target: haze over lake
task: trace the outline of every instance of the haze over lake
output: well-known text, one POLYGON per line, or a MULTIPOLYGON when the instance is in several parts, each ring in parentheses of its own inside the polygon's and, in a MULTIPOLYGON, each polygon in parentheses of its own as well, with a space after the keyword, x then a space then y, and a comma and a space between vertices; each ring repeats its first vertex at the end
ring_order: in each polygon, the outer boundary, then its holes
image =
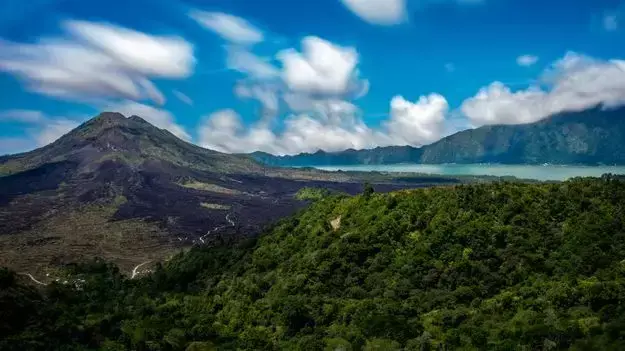
POLYGON ((576 166, 554 165, 511 165, 489 164, 442 164, 438 165, 430 164, 397 164, 395 165, 378 165, 314 166, 314 168, 331 171, 368 171, 391 172, 409 172, 429 174, 450 175, 450 176, 465 175, 513 176, 524 179, 547 180, 565 180, 574 177, 584 177, 589 176, 598 177, 605 173, 620 174, 625 174, 625 166, 576 166))

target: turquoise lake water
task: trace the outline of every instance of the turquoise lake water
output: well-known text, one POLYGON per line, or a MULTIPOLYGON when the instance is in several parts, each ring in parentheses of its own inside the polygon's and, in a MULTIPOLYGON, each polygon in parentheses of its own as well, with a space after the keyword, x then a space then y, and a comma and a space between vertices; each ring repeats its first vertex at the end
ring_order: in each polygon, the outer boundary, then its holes
POLYGON ((625 166, 572 166, 550 165, 507 165, 485 164, 443 164, 439 165, 425 164, 398 164, 394 165, 361 165, 339 166, 315 166, 315 168, 331 171, 343 170, 344 171, 368 171, 391 172, 409 172, 429 174, 450 175, 480 175, 503 176, 514 176, 518 178, 541 180, 565 180, 569 178, 581 176, 593 176, 598 177, 605 173, 620 174, 625 174, 625 166))

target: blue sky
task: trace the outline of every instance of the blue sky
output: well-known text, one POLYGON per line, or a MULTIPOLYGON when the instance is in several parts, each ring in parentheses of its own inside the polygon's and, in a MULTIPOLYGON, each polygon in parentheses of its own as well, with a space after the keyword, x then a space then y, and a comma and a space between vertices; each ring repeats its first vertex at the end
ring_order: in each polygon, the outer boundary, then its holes
POLYGON ((262 150, 279 154, 396 145, 424 145, 458 130, 496 123, 511 124, 533 122, 557 112, 583 109, 599 104, 610 107, 625 102, 625 5, 621 1, 453 0, 321 0, 309 1, 275 0, 186 1, 170 0, 83 1, 75 0, 4 0, 0 23, 0 154, 23 151, 47 144, 101 110, 118 110, 127 115, 137 114, 191 142, 224 152, 247 152, 262 150))

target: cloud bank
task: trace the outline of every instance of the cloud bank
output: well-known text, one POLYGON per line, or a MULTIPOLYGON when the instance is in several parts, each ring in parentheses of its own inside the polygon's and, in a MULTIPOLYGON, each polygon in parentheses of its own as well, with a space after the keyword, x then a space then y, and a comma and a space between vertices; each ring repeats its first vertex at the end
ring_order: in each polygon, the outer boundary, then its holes
MULTIPOLYGON (((349 96, 350 88, 365 80, 359 77, 358 54, 354 48, 345 48, 318 38, 304 38, 301 53, 293 49, 282 51, 293 55, 293 66, 283 65, 278 74, 286 90, 267 95, 265 105, 277 106, 278 98, 289 107, 290 114, 283 120, 283 126, 277 132, 261 121, 249 126, 243 124, 239 115, 232 109, 218 111, 206 117, 200 128, 198 143, 205 147, 225 152, 249 152, 258 150, 278 154, 291 154, 321 150, 336 151, 352 148, 358 149, 392 145, 409 145, 418 146, 435 142, 448 133, 458 131, 450 125, 475 127, 494 124, 518 124, 535 122, 554 114, 567 111, 578 111, 597 106, 611 107, 625 104, 625 60, 599 60, 572 52, 550 65, 541 75, 536 83, 525 89, 515 90, 498 81, 479 89, 476 95, 465 100, 457 110, 450 110, 446 97, 435 93, 420 97, 413 102, 399 95, 392 98, 386 118, 376 127, 368 126, 362 118, 363 113, 349 96), (316 71, 337 73, 327 79, 316 71), (326 62, 316 63, 321 57, 326 58, 326 62)), ((238 87, 240 97, 260 99, 266 91, 260 90, 261 84, 251 87, 238 87)), ((522 60, 525 64, 536 63, 538 57, 528 57, 522 60)))
POLYGON ((493 124, 517 124, 534 122, 557 113, 569 111, 579 111, 601 105, 608 107, 613 107, 625 104, 625 61, 619 60, 599 60, 573 52, 569 52, 561 59, 552 64, 543 74, 540 80, 541 85, 533 85, 524 90, 513 91, 501 82, 495 82, 486 87, 481 88, 475 96, 464 101, 460 109, 474 126, 493 124))

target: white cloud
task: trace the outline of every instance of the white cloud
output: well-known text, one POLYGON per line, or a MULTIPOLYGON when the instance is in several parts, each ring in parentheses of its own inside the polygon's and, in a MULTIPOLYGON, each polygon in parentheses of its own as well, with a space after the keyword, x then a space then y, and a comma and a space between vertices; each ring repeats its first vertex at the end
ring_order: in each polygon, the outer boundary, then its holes
MULTIPOLYGON (((408 17, 407 0, 341 0, 345 7, 363 20, 371 24, 380 25, 396 25, 407 21, 408 17)), ((484 3, 486 0, 421 0, 413 2, 416 8, 443 3, 455 3, 459 5, 476 5, 484 3)))
POLYGON ((348 148, 363 148, 373 146, 379 138, 375 133, 361 122, 351 125, 342 126, 337 124, 328 123, 306 114, 293 115, 285 120, 284 130, 281 134, 276 134, 264 125, 260 124, 246 129, 242 124, 239 115, 232 110, 221 110, 210 115, 200 129, 199 140, 201 146, 223 152, 248 152, 256 150, 260 150, 276 154, 289 154, 315 151, 319 149, 332 150, 342 150, 348 148))
POLYGON ((407 16, 406 0, 341 0, 344 5, 351 11, 365 21, 372 24, 383 25, 393 25, 398 24, 406 20, 407 16))
POLYGON ((145 93, 148 98, 155 102, 159 105, 163 105, 166 101, 165 97, 155 85, 150 81, 146 79, 142 78, 138 79, 138 83, 145 93))
POLYGON ((173 115, 168 111, 133 101, 126 101, 108 105, 103 110, 118 112, 126 116, 136 115, 143 118, 155 126, 162 129, 166 129, 176 136, 186 141, 190 141, 191 137, 187 131, 180 125, 176 123, 173 115))
MULTIPOLYGON (((448 107, 446 100, 440 95, 433 94, 421 98, 414 104, 398 96, 391 103, 390 117, 378 128, 372 128, 366 125, 362 119, 360 110, 354 105, 346 101, 333 99, 297 101, 307 112, 297 113, 287 117, 280 132, 275 132, 268 128, 267 124, 261 123, 246 127, 242 124, 240 116, 231 109, 218 111, 207 117, 200 127, 199 144, 204 147, 224 152, 248 152, 259 150, 276 154, 293 154, 303 152, 313 152, 318 150, 337 151, 350 148, 359 149, 393 145, 421 145, 437 140, 444 131, 444 120, 448 107)), ((301 97, 296 95, 296 100, 301 97)))
POLYGON ((188 105, 193 105, 193 101, 190 97, 183 93, 177 90, 173 90, 173 92, 174 96, 184 103, 188 105))
POLYGON ((222 152, 244 152, 248 150, 257 150, 262 149, 277 153, 275 136, 273 132, 261 125, 246 130, 239 115, 234 110, 228 109, 224 109, 216 112, 207 117, 199 129, 199 144, 203 147, 222 152))
POLYGON ((464 101, 461 107, 462 112, 470 119, 474 126, 494 124, 517 124, 534 122, 543 118, 546 116, 544 110, 546 93, 538 88, 534 88, 513 92, 501 82, 495 82, 490 85, 481 89, 475 96, 464 101))
POLYGON ((0 123, 5 122, 16 122, 27 126, 23 129, 27 132, 23 137, 5 138, 0 139, 0 153, 17 152, 43 146, 53 142, 79 125, 78 120, 61 117, 51 117, 40 111, 32 110, 15 109, 0 112, 0 123))
POLYGON ((533 55, 526 54, 526 55, 519 56, 516 61, 519 66, 529 67, 537 63, 539 59, 537 56, 533 55))
POLYGON ((325 95, 347 95, 362 91, 363 86, 368 82, 359 79, 359 73, 356 67, 359 59, 357 51, 351 47, 342 47, 317 37, 309 36, 302 39, 302 52, 291 49, 281 51, 277 56, 284 66, 281 75, 284 82, 290 90, 302 93, 325 95))
POLYGON ((279 75, 279 70, 268 62, 268 59, 263 59, 240 47, 227 47, 227 56, 226 63, 229 68, 245 74, 257 79, 266 79, 275 77, 279 75))
POLYGON ((213 31, 228 41, 239 44, 254 44, 263 41, 264 37, 262 32, 247 21, 239 17, 224 13, 218 12, 208 12, 195 10, 190 12, 190 17, 197 21, 201 25, 208 29, 213 31))
POLYGON ((230 109, 218 111, 206 117, 200 126, 198 143, 205 147, 225 152, 249 152, 258 150, 279 154, 290 154, 320 150, 335 151, 351 148, 359 149, 390 145, 421 145, 437 140, 445 131, 444 122, 448 107, 447 101, 437 93, 422 97, 415 102, 410 102, 399 96, 392 100, 388 119, 374 129, 363 122, 361 110, 351 102, 365 95, 370 87, 368 81, 361 78, 358 68, 359 56, 355 48, 341 46, 317 37, 311 36, 302 39, 301 50, 289 49, 280 51, 275 57, 282 63, 281 67, 276 67, 242 47, 228 47, 228 66, 246 75, 234 88, 235 95, 243 99, 257 99, 264 107, 262 116, 252 124, 244 125, 236 112, 230 109), (278 128, 272 130, 272 123, 282 102, 291 114, 279 123, 278 128))
POLYGON ((268 122, 278 113, 281 106, 287 106, 291 112, 308 112, 315 109, 322 100, 348 100, 357 99, 367 94, 370 82, 359 77, 358 64, 358 54, 353 47, 342 47, 317 37, 305 37, 302 41, 302 52, 295 49, 282 50, 275 56, 283 64, 274 66, 271 58, 260 57, 241 46, 227 46, 227 66, 242 73, 244 77, 234 86, 234 92, 237 97, 244 99, 254 99, 259 101, 263 107, 261 120, 268 122))
POLYGON ((44 146, 51 143, 55 141, 73 129, 78 127, 79 123, 75 121, 61 118, 56 118, 58 119, 51 120, 47 123, 43 125, 43 127, 35 136, 35 140, 38 146, 44 146))
POLYGON ((390 120, 386 122, 389 133, 395 141, 402 145, 421 145, 430 143, 439 139, 444 129, 445 116, 449 108, 447 101, 443 96, 436 94, 431 94, 428 96, 422 96, 414 103, 406 100, 401 96, 394 97, 391 102, 391 115, 390 120))
POLYGON ((467 116, 474 126, 490 124, 514 124, 535 122, 556 113, 567 111, 579 111, 599 105, 611 107, 625 104, 625 61, 618 60, 602 61, 574 53, 568 53, 565 57, 557 61, 543 75, 541 80, 548 88, 534 85, 525 90, 513 91, 502 83, 495 82, 488 86, 481 89, 475 96, 464 101, 461 107, 462 112, 467 116))
POLYGON ((279 99, 277 90, 272 88, 270 85, 248 85, 244 83, 240 83, 235 86, 234 92, 237 97, 242 98, 250 98, 258 100, 264 108, 266 110, 265 113, 269 113, 274 114, 278 111, 279 107, 279 99))
POLYGON ((615 31, 618 29, 619 25, 618 19, 616 14, 608 14, 603 17, 603 26, 606 31, 615 31))
POLYGON ((138 100, 149 98, 160 104, 164 103, 164 96, 149 79, 153 77, 168 78, 184 78, 191 74, 195 63, 192 46, 180 37, 153 36, 109 24, 80 21, 65 21, 64 26, 72 36, 67 38, 43 39, 34 44, 16 43, 0 41, 0 70, 14 74, 23 80, 29 90, 39 93, 68 99, 101 98, 124 98, 138 100))
POLYGON ((32 110, 17 109, 13 109, 0 112, 0 122, 4 122, 13 121, 23 123, 38 123, 43 122, 46 118, 45 114, 40 111, 32 110))
POLYGON ((97 48, 114 60, 116 64, 135 72, 150 76, 173 78, 181 78, 188 77, 192 72, 194 61, 192 45, 180 37, 172 36, 154 36, 128 29, 108 24, 79 21, 68 21, 64 23, 68 30, 91 45, 97 48))

